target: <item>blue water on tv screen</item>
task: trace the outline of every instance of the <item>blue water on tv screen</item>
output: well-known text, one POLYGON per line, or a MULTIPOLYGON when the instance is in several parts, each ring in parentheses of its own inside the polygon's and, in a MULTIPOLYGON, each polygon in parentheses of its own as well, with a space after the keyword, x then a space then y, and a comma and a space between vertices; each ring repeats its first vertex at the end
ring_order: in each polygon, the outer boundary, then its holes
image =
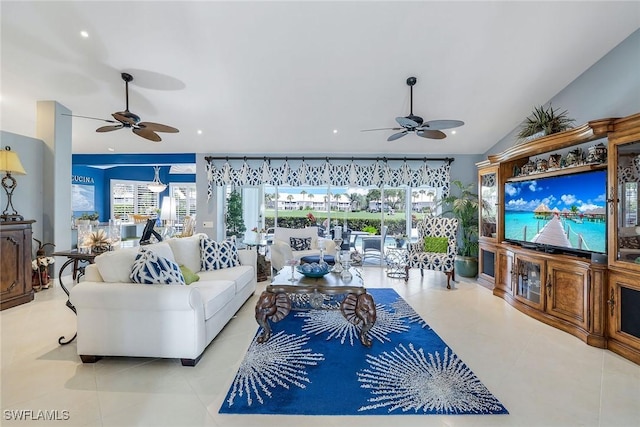
POLYGON ((505 240, 534 243, 538 245, 580 251, 606 253, 606 185, 607 177, 605 169, 587 172, 505 183, 505 240))

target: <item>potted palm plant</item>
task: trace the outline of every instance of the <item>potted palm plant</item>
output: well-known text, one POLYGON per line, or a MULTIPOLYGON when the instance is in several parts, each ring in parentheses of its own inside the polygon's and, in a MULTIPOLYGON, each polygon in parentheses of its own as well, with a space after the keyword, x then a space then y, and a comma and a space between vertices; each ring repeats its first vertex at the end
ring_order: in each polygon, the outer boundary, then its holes
POLYGON ((467 277, 476 277, 478 272, 478 197, 474 183, 465 185, 460 180, 454 180, 451 194, 441 200, 445 206, 444 214, 449 214, 458 219, 459 230, 458 251, 455 262, 455 270, 460 276, 467 277))
POLYGON ((517 137, 525 141, 527 140, 564 131, 573 127, 574 119, 569 117, 567 110, 559 112, 550 105, 546 108, 543 106, 535 107, 531 115, 525 119, 521 126, 517 137))

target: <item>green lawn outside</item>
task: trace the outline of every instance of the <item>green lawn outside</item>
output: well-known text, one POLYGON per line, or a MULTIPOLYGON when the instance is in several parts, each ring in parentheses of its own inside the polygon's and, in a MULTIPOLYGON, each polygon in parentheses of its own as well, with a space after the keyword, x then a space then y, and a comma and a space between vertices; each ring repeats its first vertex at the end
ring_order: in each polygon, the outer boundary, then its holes
MULTIPOLYGON (((346 220, 349 228, 360 231, 366 226, 371 226, 376 227, 379 231, 381 223, 381 214, 363 211, 353 212, 331 211, 331 221, 337 221, 340 225, 346 220)), ((327 212, 321 212, 310 210, 278 210, 278 225, 284 227, 297 228, 307 226, 306 217, 310 211, 316 219, 316 224, 321 224, 327 217, 327 212)), ((388 228, 387 235, 405 234, 406 221, 405 213, 396 211, 394 214, 384 214, 384 221, 388 228)), ((265 210, 265 219, 266 227, 272 227, 274 222, 275 214, 275 210, 271 209, 265 210)), ((416 221, 421 220, 425 214, 421 213, 415 213, 413 220, 413 228, 415 228, 416 221)))

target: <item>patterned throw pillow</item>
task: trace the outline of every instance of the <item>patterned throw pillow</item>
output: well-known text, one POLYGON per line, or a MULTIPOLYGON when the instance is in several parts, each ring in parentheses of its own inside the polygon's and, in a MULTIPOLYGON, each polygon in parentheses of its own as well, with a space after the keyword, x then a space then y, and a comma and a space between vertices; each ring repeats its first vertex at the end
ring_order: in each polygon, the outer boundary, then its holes
POLYGON ((221 242, 217 242, 208 238, 204 238, 200 240, 201 250, 201 271, 210 271, 238 266, 240 265, 240 261, 235 241, 227 240, 221 242))
POLYGON ((302 238, 290 237, 290 245, 293 251, 297 251, 308 250, 311 248, 311 242, 312 238, 310 237, 306 238, 302 238))
POLYGON ((134 283, 145 284, 170 284, 185 285, 185 280, 178 265, 174 262, 170 260, 160 256, 153 252, 142 247, 133 264, 130 278, 134 283))
POLYGON ((427 252, 442 253, 446 253, 448 249, 448 238, 444 237, 440 237, 424 236, 424 251, 427 252))

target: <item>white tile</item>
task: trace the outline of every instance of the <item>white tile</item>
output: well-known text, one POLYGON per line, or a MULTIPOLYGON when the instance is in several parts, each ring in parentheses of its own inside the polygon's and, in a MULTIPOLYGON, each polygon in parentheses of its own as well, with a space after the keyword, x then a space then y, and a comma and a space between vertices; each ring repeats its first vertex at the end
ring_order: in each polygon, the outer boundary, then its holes
MULTIPOLYGON (((350 416, 346 417, 246 416, 217 413, 243 356, 257 330, 253 309, 254 303, 266 284, 260 283, 256 292, 207 349, 197 367, 183 367, 178 360, 145 358, 107 357, 94 364, 82 364, 77 356, 75 343, 61 347, 56 342, 60 335, 71 336, 76 328, 75 316, 65 306, 66 296, 59 287, 38 293, 34 302, 0 312, 2 409, 69 409, 72 418, 63 425, 112 426, 280 426, 425 426, 623 426, 636 425, 640 415, 640 366, 608 351, 591 347, 574 337, 524 315, 470 279, 460 278, 447 291, 445 274, 426 270, 423 278, 418 270, 412 270, 409 281, 387 278, 384 269, 368 266, 363 268, 366 285, 371 288, 393 288, 413 307, 508 409, 511 414, 498 416, 350 416)), ((45 425, 40 421, 9 422, 3 419, 3 425, 45 425)))

